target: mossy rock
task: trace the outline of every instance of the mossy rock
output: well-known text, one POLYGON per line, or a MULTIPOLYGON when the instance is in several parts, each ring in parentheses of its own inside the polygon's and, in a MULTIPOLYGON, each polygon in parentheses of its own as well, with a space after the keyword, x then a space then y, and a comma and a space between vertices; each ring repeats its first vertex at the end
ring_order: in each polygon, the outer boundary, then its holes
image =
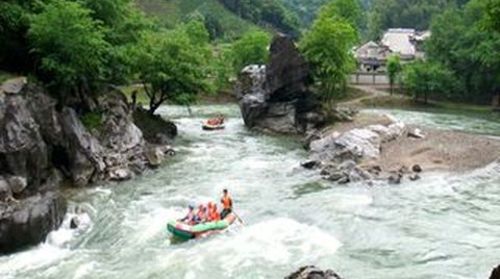
POLYGON ((174 123, 164 119, 158 115, 152 115, 146 110, 142 108, 138 108, 133 112, 134 123, 142 130, 144 138, 150 143, 157 144, 171 144, 173 140, 177 134, 177 128, 174 123))

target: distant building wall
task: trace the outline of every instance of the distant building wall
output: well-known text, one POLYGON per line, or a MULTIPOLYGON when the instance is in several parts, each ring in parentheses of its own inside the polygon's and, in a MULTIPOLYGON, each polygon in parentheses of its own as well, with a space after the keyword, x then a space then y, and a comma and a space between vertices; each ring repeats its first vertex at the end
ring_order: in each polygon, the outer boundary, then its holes
POLYGON ((389 80, 386 74, 384 73, 373 73, 361 72, 357 72, 350 75, 350 83, 352 84, 367 85, 387 85, 389 84, 389 80))

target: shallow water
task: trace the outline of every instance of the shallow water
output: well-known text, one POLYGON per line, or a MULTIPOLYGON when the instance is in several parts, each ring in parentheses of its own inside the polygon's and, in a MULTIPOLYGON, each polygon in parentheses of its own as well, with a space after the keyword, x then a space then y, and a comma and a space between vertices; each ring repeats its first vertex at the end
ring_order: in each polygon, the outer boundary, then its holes
MULTIPOLYGON (((75 232, 68 229, 69 215, 61 229, 52 233, 46 243, 22 252, 0 258, 0 278, 281 278, 305 264, 314 264, 335 270, 346 278, 413 278, 487 278, 492 267, 500 263, 500 164, 494 164, 472 172, 460 174, 427 173, 422 181, 396 186, 381 185, 373 188, 363 185, 340 186, 320 180, 316 174, 299 168, 299 164, 307 155, 295 141, 281 137, 271 137, 246 131, 236 106, 193 107, 191 117, 185 108, 164 107, 159 111, 179 124, 178 155, 163 167, 126 183, 101 185, 92 189, 68 192, 70 210, 77 204, 84 208, 91 220, 86 231, 75 232), (165 229, 166 222, 184 214, 187 203, 216 199, 223 187, 229 188, 233 195, 237 212, 247 224, 234 226, 226 233, 195 241, 172 243, 165 229), (201 120, 217 111, 230 116, 225 131, 207 132, 200 130, 201 120)), ((428 126, 499 135, 499 123, 472 118, 426 113, 388 111, 410 123, 424 123, 428 126)))

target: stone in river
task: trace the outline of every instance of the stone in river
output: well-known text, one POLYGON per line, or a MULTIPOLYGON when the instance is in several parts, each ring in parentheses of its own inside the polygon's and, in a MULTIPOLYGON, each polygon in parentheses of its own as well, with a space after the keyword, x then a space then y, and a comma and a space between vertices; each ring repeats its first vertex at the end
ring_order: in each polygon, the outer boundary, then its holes
POLYGON ((491 274, 489 279, 500 279, 500 265, 495 268, 493 270, 491 274))
POLYGON ((285 279, 343 279, 339 275, 332 270, 329 269, 324 271, 314 266, 305 266, 303 267, 302 267, 297 271, 285 277, 285 279))
POLYGON ((304 134, 323 125, 326 119, 321 110, 321 105, 309 88, 312 82, 311 73, 308 63, 300 53, 291 39, 285 36, 278 35, 274 38, 270 48, 270 61, 267 66, 259 65, 250 65, 244 68, 239 75, 235 91, 244 121, 247 127, 267 132, 289 134, 304 134))

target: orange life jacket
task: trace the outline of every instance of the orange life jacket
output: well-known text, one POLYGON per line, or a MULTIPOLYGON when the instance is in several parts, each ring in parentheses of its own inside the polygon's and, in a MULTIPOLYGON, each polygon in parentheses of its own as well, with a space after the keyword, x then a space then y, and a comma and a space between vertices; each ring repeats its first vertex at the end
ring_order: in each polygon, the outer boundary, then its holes
POLYGON ((223 196, 221 200, 223 207, 223 209, 231 209, 232 207, 232 200, 229 195, 225 195, 227 196, 223 196))
POLYGON ((209 218, 210 221, 219 221, 220 219, 220 214, 215 210, 211 212, 209 218))

